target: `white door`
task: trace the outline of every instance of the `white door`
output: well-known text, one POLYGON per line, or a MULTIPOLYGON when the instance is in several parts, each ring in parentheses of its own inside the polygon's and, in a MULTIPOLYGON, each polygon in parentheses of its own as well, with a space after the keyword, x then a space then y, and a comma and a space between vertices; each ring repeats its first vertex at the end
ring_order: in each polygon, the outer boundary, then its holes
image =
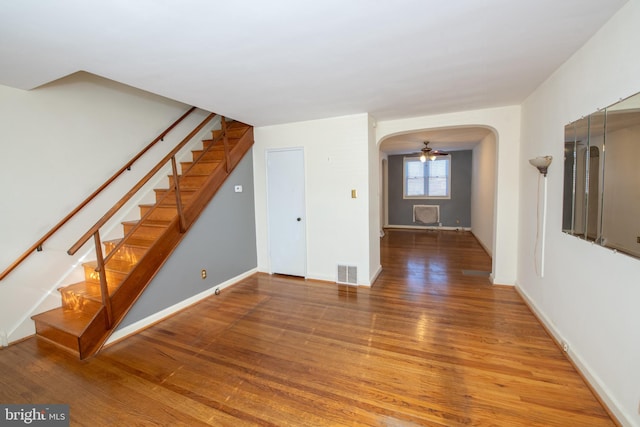
POLYGON ((282 150, 267 150, 267 206, 270 260, 271 272, 306 277, 305 201, 304 162, 304 152, 302 148, 282 150))

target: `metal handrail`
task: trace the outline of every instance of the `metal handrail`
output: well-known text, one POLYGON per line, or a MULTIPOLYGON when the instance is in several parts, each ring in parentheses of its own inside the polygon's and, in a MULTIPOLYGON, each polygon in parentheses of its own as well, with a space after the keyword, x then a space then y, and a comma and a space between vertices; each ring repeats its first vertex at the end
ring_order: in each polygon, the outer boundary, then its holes
POLYGON ((66 216, 37 241, 0 274, 0 280, 2 280, 35 251, 42 251, 42 244, 46 241, 98 195, 125 171, 130 169, 133 164, 158 142, 163 140, 166 135, 196 109, 196 107, 192 107, 158 136, 119 170, 66 216))

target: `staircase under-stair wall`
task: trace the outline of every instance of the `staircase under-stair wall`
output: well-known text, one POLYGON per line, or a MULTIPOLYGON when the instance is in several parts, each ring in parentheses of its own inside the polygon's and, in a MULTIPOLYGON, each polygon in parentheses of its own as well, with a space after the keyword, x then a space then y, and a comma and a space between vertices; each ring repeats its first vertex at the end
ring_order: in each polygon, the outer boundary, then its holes
POLYGON ((62 306, 34 316, 37 337, 51 341, 77 354, 81 359, 91 356, 98 351, 125 316, 176 248, 219 189, 253 144, 253 127, 239 122, 232 122, 219 130, 214 130, 212 138, 204 140, 202 149, 192 151, 192 161, 180 162, 180 175, 169 174, 168 187, 155 189, 155 202, 140 204, 140 220, 122 222, 124 238, 100 242, 99 236, 96 244, 97 260, 84 263, 84 280, 58 289, 62 296, 62 306), (107 260, 101 265, 101 259, 107 260))
POLYGON ((257 258, 254 189, 253 174, 253 155, 246 154, 195 223, 185 234, 184 238, 107 341, 105 347, 160 321, 208 297, 215 296, 218 292, 225 293, 225 288, 257 272, 257 258), (241 186, 241 192, 235 187, 241 186), (202 277, 203 269, 206 277, 202 277))

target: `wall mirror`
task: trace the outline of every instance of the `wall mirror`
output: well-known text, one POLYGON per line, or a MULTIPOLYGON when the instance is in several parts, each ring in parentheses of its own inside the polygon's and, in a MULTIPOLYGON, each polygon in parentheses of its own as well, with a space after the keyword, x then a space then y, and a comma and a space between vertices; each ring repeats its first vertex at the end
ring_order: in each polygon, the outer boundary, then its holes
POLYGON ((639 93, 581 119, 569 124, 565 128, 564 147, 564 185, 562 226, 564 232, 629 255, 640 258, 640 93, 639 93))

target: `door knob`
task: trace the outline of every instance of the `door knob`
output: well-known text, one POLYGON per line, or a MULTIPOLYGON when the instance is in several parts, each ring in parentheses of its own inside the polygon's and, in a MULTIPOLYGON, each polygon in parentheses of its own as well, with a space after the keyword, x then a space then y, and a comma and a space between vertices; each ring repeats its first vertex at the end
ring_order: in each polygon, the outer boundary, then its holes
POLYGON ((299 218, 298 216, 297 221, 300 222, 301 220, 300 216, 299 218))

